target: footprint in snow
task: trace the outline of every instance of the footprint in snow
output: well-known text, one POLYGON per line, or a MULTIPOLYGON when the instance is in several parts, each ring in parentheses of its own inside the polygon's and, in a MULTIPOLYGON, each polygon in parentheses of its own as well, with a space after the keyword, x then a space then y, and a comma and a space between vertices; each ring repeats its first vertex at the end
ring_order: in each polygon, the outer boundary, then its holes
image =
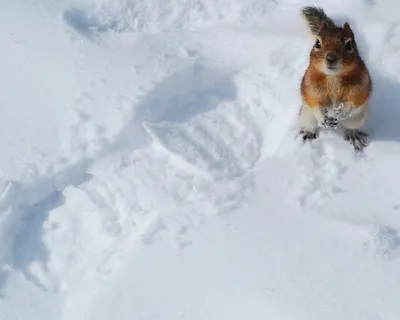
POLYGON ((70 8, 63 12, 63 21, 77 32, 83 36, 91 39, 94 35, 117 29, 117 23, 114 21, 109 21, 109 19, 105 21, 99 17, 96 13, 84 10, 77 8, 70 8))
POLYGON ((383 256, 389 258, 393 257, 393 254, 400 249, 400 236, 399 231, 393 228, 386 226, 380 228, 373 234, 371 238, 368 242, 368 247, 372 248, 378 255, 383 256))

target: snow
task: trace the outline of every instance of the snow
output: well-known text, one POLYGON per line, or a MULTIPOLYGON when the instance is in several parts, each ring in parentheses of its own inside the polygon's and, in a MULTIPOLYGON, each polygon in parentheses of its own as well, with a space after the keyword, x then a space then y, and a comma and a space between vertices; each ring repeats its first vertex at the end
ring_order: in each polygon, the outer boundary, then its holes
POLYGON ((307 65, 312 41, 298 11, 307 1, 271 0, 106 0, 4 0, 0 14, 1 103, 0 170, 0 320, 88 320, 129 319, 152 320, 295 319, 398 320, 400 272, 400 202, 397 189, 400 176, 400 128, 398 124, 400 92, 400 33, 397 1, 314 1, 337 21, 349 21, 373 78, 374 92, 367 129, 373 140, 362 155, 356 154, 349 143, 336 133, 326 132, 318 140, 305 144, 296 136, 300 80, 307 65))

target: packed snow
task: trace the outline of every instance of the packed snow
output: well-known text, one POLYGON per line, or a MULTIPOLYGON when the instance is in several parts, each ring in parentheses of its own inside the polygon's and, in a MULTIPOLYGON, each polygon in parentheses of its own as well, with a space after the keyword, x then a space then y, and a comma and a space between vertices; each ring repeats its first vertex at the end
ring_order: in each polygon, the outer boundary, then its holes
POLYGON ((292 0, 3 0, 0 9, 0 57, 2 61, 0 107, 0 178, 0 320, 132 320, 266 320, 399 320, 400 311, 400 201, 398 185, 400 176, 400 6, 395 0, 315 1, 292 0), (336 132, 326 132, 310 144, 298 138, 297 116, 300 104, 299 86, 313 41, 299 12, 303 5, 319 5, 337 22, 349 21, 364 59, 371 72, 374 86, 370 117, 366 129, 373 140, 361 155, 347 142, 336 132))

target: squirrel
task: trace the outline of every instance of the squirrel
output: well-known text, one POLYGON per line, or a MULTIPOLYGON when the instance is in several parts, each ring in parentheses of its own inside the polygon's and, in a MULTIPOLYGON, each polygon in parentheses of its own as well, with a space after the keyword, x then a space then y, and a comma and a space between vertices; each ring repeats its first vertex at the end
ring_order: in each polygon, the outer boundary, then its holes
POLYGON ((302 78, 300 87, 302 102, 299 113, 300 133, 304 141, 316 139, 321 129, 336 129, 340 124, 344 130, 344 139, 350 142, 356 150, 361 150, 369 144, 369 135, 361 129, 366 121, 368 114, 368 102, 372 92, 372 80, 366 64, 360 56, 354 34, 347 21, 342 27, 335 24, 333 20, 327 16, 323 9, 311 6, 301 8, 301 12, 315 41, 309 56, 309 64, 302 78))

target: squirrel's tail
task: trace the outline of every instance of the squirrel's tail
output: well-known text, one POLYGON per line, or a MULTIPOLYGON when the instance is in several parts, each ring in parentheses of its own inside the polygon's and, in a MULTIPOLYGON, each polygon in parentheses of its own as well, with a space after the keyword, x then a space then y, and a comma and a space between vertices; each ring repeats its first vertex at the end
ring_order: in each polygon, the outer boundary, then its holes
POLYGON ((328 27, 336 27, 336 26, 332 19, 328 17, 325 13, 323 9, 312 6, 308 6, 303 8, 301 12, 303 17, 306 21, 309 27, 310 31, 313 36, 317 35, 321 26, 323 21, 325 21, 326 22, 328 27))

